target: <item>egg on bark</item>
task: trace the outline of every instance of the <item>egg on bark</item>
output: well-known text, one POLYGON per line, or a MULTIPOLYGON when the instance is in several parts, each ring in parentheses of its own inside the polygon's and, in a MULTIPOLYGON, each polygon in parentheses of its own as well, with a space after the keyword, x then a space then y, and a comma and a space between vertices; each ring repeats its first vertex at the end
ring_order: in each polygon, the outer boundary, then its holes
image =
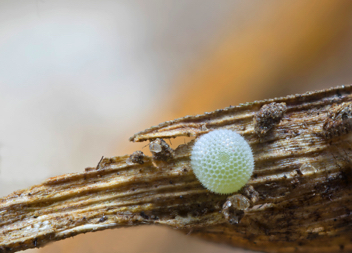
POLYGON ((196 176, 203 185, 205 187, 212 192, 222 194, 229 194, 240 190, 248 181, 253 173, 254 165, 254 160, 251 148, 245 139, 239 134, 234 131, 225 129, 214 130, 199 137, 193 147, 191 154, 191 166, 196 176))

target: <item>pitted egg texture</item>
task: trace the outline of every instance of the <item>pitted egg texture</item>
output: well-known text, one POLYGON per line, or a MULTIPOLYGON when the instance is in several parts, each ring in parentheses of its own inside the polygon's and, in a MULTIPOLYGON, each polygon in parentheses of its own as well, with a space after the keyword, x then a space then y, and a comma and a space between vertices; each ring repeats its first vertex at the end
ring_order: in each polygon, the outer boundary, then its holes
POLYGON ((191 165, 196 176, 207 189, 215 193, 226 194, 232 193, 237 191, 243 187, 247 183, 251 176, 254 168, 254 161, 252 152, 250 147, 246 140, 239 134, 231 130, 221 129, 223 130, 215 130, 201 136, 194 145, 191 155, 191 165))

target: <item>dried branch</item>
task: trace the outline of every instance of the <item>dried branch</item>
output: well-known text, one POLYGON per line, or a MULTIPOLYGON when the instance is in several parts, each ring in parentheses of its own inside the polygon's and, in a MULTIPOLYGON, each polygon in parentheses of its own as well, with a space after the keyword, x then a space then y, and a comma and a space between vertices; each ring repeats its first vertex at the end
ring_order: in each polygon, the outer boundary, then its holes
POLYGON ((151 149, 153 157, 144 156, 140 151, 132 155, 102 159, 97 167, 88 168, 83 172, 54 177, 28 189, 18 191, 0 200, 0 252, 10 252, 43 246, 49 242, 56 241, 82 233, 125 226, 148 224, 161 224, 211 240, 249 249, 271 252, 331 252, 343 250, 352 251, 351 236, 352 211, 351 164, 352 150, 347 134, 352 128, 352 85, 332 89, 245 104, 195 116, 189 116, 164 123, 135 134, 130 141, 152 141, 151 149), (255 157, 255 171, 247 185, 238 193, 231 195, 214 194, 203 188, 194 175, 190 166, 190 153, 194 140, 173 150, 160 138, 172 138, 180 136, 197 136, 217 128, 233 129, 245 137, 252 147, 255 157))

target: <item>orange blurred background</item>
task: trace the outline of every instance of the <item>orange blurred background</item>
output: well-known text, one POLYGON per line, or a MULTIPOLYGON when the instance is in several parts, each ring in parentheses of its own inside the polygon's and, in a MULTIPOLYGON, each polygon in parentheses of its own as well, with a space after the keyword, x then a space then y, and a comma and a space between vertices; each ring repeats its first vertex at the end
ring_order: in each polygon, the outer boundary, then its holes
MULTIPOLYGON (((85 167, 95 166, 102 156, 122 155, 141 149, 147 154, 146 143, 129 143, 127 139, 136 132, 165 121, 191 114, 198 114, 240 103, 352 83, 352 2, 348 0, 332 1, 277 0, 259 1, 222 0, 162 1, 57 0, 45 1, 2 0, 0 4, 0 112, 2 119, 0 125, 0 195, 4 196, 15 190, 39 183, 48 177, 65 173, 83 171, 85 167)), ((147 226, 143 227, 116 229, 82 235, 51 244, 41 249, 33 249, 25 252, 77 253, 140 252, 210 252, 244 252, 227 246, 214 244, 162 227, 147 226)))

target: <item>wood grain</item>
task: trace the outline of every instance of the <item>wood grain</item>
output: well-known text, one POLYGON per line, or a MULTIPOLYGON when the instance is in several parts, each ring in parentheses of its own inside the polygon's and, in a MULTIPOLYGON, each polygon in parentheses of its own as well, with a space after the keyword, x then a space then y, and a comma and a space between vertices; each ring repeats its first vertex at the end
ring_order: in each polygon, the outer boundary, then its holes
POLYGON ((351 166, 352 146, 348 135, 351 125, 352 86, 343 86, 332 89, 249 103, 195 116, 189 116, 160 124, 140 132, 131 137, 131 141, 151 141, 161 143, 157 138, 173 138, 181 136, 192 136, 197 137, 214 129, 223 128, 232 129, 244 136, 251 146, 255 157, 255 171, 247 185, 238 193, 232 195, 218 195, 205 190, 195 177, 190 166, 190 154, 194 141, 181 145, 170 153, 167 160, 144 156, 138 153, 131 157, 127 155, 102 159, 96 167, 86 168, 84 172, 68 174, 51 178, 39 185, 15 192, 0 200, 0 252, 12 252, 42 246, 50 242, 67 238, 82 233, 120 227, 154 224, 164 225, 211 240, 249 249, 270 252, 348 252, 352 250, 351 237, 352 209, 351 166), (256 118, 262 107, 272 103, 286 103, 286 111, 270 130, 263 135, 258 135, 255 130, 256 118))

